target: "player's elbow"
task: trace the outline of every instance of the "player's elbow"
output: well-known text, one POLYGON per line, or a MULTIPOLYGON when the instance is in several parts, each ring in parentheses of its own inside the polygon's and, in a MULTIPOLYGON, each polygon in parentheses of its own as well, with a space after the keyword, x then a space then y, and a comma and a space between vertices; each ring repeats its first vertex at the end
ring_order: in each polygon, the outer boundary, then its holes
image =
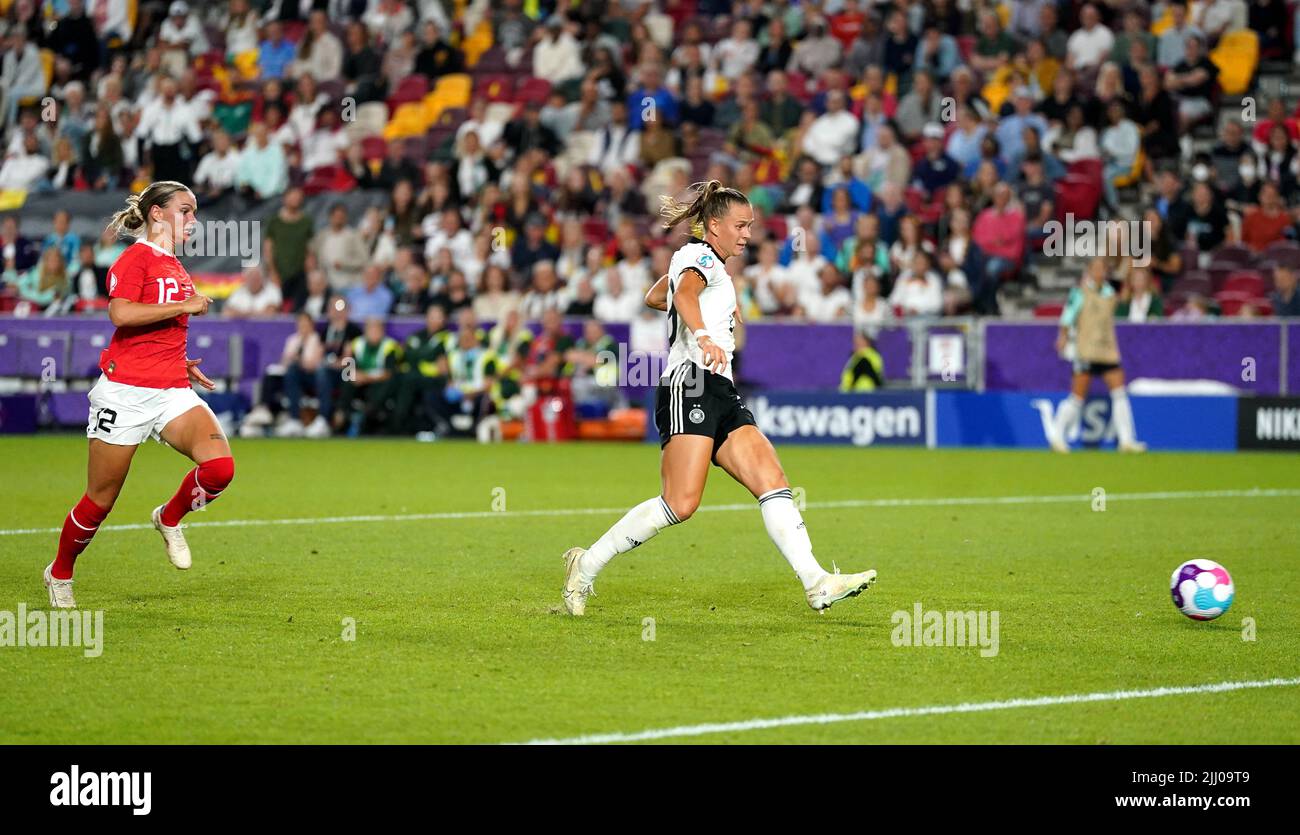
POLYGON ((119 299, 114 299, 109 302, 108 313, 111 324, 115 327, 121 327, 127 324, 126 319, 126 305, 125 300, 119 299))

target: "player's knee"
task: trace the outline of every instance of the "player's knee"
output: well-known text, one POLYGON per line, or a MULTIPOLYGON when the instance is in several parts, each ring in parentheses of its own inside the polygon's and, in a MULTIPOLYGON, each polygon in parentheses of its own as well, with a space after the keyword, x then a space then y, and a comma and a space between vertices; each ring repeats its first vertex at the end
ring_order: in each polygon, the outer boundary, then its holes
POLYGON ((663 498, 676 517, 678 522, 684 522, 690 518, 698 508, 701 499, 701 495, 668 495, 663 498))
POLYGON ((197 477, 199 484, 207 491, 213 493, 219 493, 227 487, 233 480, 235 472, 233 456, 226 456, 202 462, 199 466, 197 477))

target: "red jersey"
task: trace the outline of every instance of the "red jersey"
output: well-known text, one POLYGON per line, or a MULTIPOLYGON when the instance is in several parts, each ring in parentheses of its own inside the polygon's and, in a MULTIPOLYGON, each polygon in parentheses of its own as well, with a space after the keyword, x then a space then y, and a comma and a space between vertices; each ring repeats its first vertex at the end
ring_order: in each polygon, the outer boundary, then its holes
MULTIPOLYGON (((116 328, 108 347, 101 353, 100 368, 110 381, 141 387, 160 389, 190 387, 186 366, 188 313, 173 318, 142 326, 116 328)), ((182 302, 194 294, 194 287, 189 275, 173 254, 149 242, 140 240, 126 248, 110 269, 108 283, 110 297, 148 304, 182 302)))

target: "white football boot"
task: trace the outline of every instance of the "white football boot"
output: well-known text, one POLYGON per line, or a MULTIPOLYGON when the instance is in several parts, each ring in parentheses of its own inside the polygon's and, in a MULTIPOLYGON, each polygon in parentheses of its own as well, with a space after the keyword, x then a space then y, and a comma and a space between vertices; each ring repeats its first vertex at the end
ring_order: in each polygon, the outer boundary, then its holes
POLYGON ((586 553, 586 548, 574 547, 565 552, 563 556, 566 572, 562 595, 567 612, 574 616, 584 616, 587 597, 595 593, 591 584, 582 582, 579 569, 581 557, 586 553))
POLYGON ((1068 444, 1064 441, 1054 437, 1049 439, 1049 444, 1052 450, 1061 454, 1069 454, 1071 450, 1068 444))
POLYGON ((1143 442, 1137 440, 1126 443, 1120 443, 1117 448, 1120 453, 1142 453, 1147 451, 1147 445, 1143 442))
POLYGON ((64 609, 76 608, 76 603, 72 592, 73 579, 64 580, 53 578, 51 574, 53 562, 45 568, 43 577, 45 585, 48 591, 51 608, 64 609))
POLYGON ((852 574, 829 573, 822 577, 806 594, 807 602, 812 609, 823 613, 834 603, 849 597, 853 597, 868 589, 876 580, 877 573, 874 569, 852 574))
POLYGON ((152 512, 152 521, 155 528, 162 536, 170 562, 179 570, 188 570, 192 564, 191 553, 180 525, 170 527, 162 524, 161 515, 164 506, 159 506, 152 512))

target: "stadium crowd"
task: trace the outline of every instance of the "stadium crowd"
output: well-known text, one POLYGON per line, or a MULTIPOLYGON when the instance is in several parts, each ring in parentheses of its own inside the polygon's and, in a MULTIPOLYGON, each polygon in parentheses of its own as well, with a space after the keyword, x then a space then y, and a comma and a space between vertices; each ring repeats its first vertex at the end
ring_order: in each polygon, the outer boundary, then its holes
MULTIPOLYGON (((1147 219, 1155 230, 1149 272, 1116 257, 1112 276, 1125 298, 1161 298, 1129 305, 1131 319, 1177 314, 1300 315, 1292 269, 1300 265, 1300 123, 1285 95, 1261 100, 1254 122, 1217 118, 1225 97, 1249 92, 1261 58, 1290 58, 1300 16, 1282 0, 1213 0, 1149 3, 1132 0, 826 0, 820 3, 749 0, 295 0, 163 3, 146 0, 0 0, 3 24, 0 195, 135 189, 160 178, 191 183, 202 206, 234 206, 240 217, 264 217, 265 256, 224 304, 224 316, 253 316, 303 310, 323 318, 333 297, 345 299, 354 321, 439 309, 450 322, 468 309, 480 321, 501 321, 510 310, 533 322, 552 312, 631 324, 642 318, 641 297, 687 232, 666 233, 653 222, 660 198, 713 178, 746 191, 755 207, 755 234, 743 263, 731 264, 747 319, 778 316, 880 327, 910 316, 999 312, 999 286, 1033 280, 1048 221, 1064 216, 1147 219), (337 202, 319 228, 307 203, 356 190, 384 194, 384 206, 357 213, 337 202), (1196 150, 1197 131, 1215 133, 1210 150, 1196 150)), ((22 237, 19 210, 3 218, 4 306, 63 312, 95 307, 120 241, 78 239, 62 214, 43 242, 22 237)))

